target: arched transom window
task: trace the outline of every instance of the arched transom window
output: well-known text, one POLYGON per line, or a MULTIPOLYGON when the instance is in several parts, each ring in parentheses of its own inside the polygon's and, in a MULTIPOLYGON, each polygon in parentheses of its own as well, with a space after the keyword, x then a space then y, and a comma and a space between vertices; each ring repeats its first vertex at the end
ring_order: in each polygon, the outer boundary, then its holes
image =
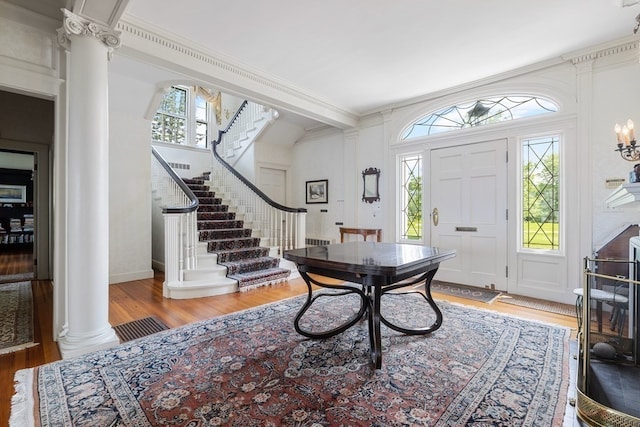
POLYGON ((538 115, 558 111, 557 103, 545 98, 530 96, 504 96, 479 99, 466 103, 451 106, 422 117, 411 125, 403 133, 400 139, 404 140, 466 128, 538 115))

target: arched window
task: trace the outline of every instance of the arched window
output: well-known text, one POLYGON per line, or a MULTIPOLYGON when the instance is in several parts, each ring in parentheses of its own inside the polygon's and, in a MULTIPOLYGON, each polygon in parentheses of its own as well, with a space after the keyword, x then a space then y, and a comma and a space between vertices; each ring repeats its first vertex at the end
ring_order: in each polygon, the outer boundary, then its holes
POLYGON ((545 98, 530 96, 505 96, 499 97, 485 98, 445 108, 434 113, 424 116, 408 127, 400 138, 404 140, 456 130, 470 127, 481 126, 486 124, 518 119, 558 111, 558 106, 552 101, 545 98))

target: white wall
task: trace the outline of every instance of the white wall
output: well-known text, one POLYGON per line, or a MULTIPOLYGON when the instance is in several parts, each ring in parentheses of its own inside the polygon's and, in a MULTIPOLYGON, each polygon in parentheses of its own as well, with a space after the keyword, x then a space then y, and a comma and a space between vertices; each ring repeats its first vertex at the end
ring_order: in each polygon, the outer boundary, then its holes
POLYGON ((150 152, 148 137, 148 124, 129 115, 111 110, 110 115, 110 152, 109 209, 109 283, 116 283, 153 277, 151 266, 151 209, 150 152))
MULTIPOLYGON (((591 127, 593 194, 593 239, 596 250, 610 234, 625 224, 640 224, 640 205, 634 204, 614 209, 606 208, 605 200, 613 190, 606 187, 606 179, 623 178, 627 183, 629 173, 637 162, 630 162, 622 159, 618 153, 613 151, 616 147, 616 138, 613 128, 616 123, 623 124, 630 118, 640 127, 640 103, 638 97, 640 93, 640 67, 636 53, 634 61, 614 67, 607 67, 595 70, 593 80, 593 123, 591 127)), ((640 132, 636 131, 636 135, 640 137, 640 132)))
POLYGON ((306 218, 306 233, 308 237, 335 239, 339 242, 339 235, 338 226, 334 223, 344 221, 345 189, 345 177, 343 168, 344 148, 344 139, 343 132, 338 130, 321 131, 320 134, 309 135, 304 139, 296 143, 293 148, 293 158, 292 173, 293 179, 292 192, 292 205, 298 207, 305 207, 308 211, 306 218), (322 180, 328 178, 328 204, 306 204, 306 181, 322 180))
POLYGON ((152 84, 111 72, 109 72, 109 157, 109 283, 116 283, 153 277, 151 262, 151 154, 150 134, 151 122, 143 117, 155 89, 152 84))
MULTIPOLYGON (((385 163, 388 153, 384 144, 384 126, 377 121, 361 129, 358 136, 357 150, 354 158, 344 164, 345 175, 352 181, 355 193, 350 196, 354 203, 355 218, 351 218, 352 223, 345 223, 346 227, 353 226, 365 228, 384 228, 386 216, 390 214, 390 208, 394 205, 395 193, 384 192, 385 183, 393 177, 393 171, 389 169, 385 163), (380 170, 380 180, 379 185, 380 201, 372 203, 361 201, 364 187, 362 172, 369 168, 376 168, 380 170)), ((392 234, 387 231, 383 235, 383 240, 393 241, 392 234)))
MULTIPOLYGON (((211 172, 212 168, 213 155, 211 151, 207 149, 202 149, 182 146, 174 144, 161 144, 155 143, 154 146, 166 161, 188 166, 183 169, 174 168, 174 171, 182 178, 192 178, 197 176, 201 176, 203 172, 211 172)), ((150 138, 150 129, 149 131, 149 140, 150 138)))

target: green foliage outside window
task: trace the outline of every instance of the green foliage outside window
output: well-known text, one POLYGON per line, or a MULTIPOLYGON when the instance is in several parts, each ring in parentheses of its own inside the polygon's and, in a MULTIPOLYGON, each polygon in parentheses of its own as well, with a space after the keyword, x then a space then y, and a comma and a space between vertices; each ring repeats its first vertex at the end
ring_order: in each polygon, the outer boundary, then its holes
POLYGON ((422 159, 422 155, 411 155, 401 159, 402 175, 402 238, 412 240, 418 240, 422 238, 422 159))
POLYGON ((184 89, 172 87, 169 92, 165 95, 158 111, 154 117, 152 124, 152 140, 160 142, 182 144, 186 143, 186 133, 187 91, 184 89))
POLYGON ((560 249, 560 188, 559 137, 553 136, 526 140, 522 143, 522 244, 523 248, 556 250, 560 249))
POLYGON ((154 117, 152 124, 152 141, 196 146, 202 148, 207 148, 209 137, 209 102, 191 88, 183 87, 171 87, 163 99, 159 108, 154 117))

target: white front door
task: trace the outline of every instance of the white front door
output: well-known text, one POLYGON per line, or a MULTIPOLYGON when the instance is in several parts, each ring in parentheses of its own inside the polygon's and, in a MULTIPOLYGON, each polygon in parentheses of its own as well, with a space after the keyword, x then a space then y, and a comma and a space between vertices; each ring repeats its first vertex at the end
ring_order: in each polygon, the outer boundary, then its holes
POLYGON ((440 265, 437 276, 439 280, 481 287, 492 286, 499 290, 507 291, 507 141, 503 139, 488 142, 431 150, 430 184, 431 200, 431 246, 457 250, 456 257, 440 265))

